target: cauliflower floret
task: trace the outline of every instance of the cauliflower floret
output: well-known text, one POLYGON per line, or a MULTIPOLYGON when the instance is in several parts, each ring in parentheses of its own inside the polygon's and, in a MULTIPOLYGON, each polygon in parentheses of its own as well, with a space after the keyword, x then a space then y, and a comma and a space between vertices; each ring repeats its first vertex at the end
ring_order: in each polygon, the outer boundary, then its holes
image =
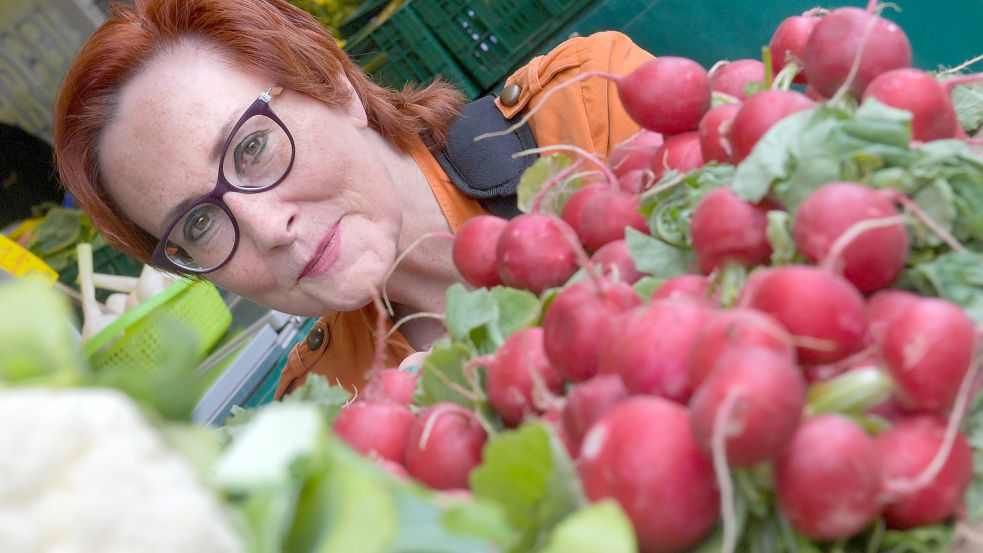
POLYGON ((62 390, 22 389, 0 392, 0 487, 0 551, 7 553, 235 553, 245 550, 241 540, 224 515, 216 498, 204 489, 190 463, 167 447, 161 437, 145 420, 130 399, 114 390, 62 390))

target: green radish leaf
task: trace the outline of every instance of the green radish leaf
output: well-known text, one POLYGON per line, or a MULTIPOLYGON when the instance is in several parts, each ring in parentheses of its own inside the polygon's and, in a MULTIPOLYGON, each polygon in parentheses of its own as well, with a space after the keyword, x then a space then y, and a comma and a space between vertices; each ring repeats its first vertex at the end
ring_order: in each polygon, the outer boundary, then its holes
POLYGON ((502 286, 491 289, 491 296, 498 308, 499 315, 493 326, 495 331, 494 336, 497 342, 495 347, 496 351, 507 338, 517 331, 535 324, 539 317, 541 309, 541 303, 538 297, 531 292, 502 286))
POLYGON ((632 286, 636 293, 642 300, 644 302, 650 301, 652 296, 656 290, 666 279, 649 276, 644 276, 632 286))
POLYGON ((560 440, 541 422, 528 422, 517 430, 502 433, 490 440, 483 451, 483 463, 470 474, 470 487, 477 498, 493 502, 502 508, 509 523, 520 531, 520 538, 510 551, 516 552, 535 551, 546 544, 554 528, 564 519, 586 503, 574 466, 560 440))
POLYGON ((697 204, 709 192, 730 182, 734 174, 734 166, 711 163, 682 176, 682 181, 678 172, 670 171, 650 190, 642 194, 640 211, 646 218, 651 235, 670 245, 685 248, 690 247, 690 220, 697 204))
POLYGON ((677 248, 631 228, 626 228, 626 240, 629 247, 629 252, 638 270, 660 279, 665 279, 689 273, 696 261, 695 255, 691 250, 677 248))
POLYGON ((615 501, 609 500, 588 506, 574 513, 561 522, 556 528, 547 546, 539 553, 595 553, 601 551, 608 553, 633 553, 637 551, 637 544, 631 522, 615 501))
POLYGON ((953 88, 951 96, 953 105, 960 125, 965 132, 972 134, 983 126, 983 83, 970 83, 968 84, 958 85, 953 88))
POLYGON ((473 331, 495 322, 498 317, 498 309, 496 303, 488 289, 480 288, 469 292, 461 283, 456 283, 449 288, 446 294, 446 323, 450 337, 455 341, 469 342, 473 331))
POLYGON ((983 254, 972 252, 964 253, 948 252, 930 261, 922 262, 903 272, 900 281, 901 286, 913 290, 922 295, 942 297, 960 306, 978 323, 983 323, 983 254))
MULTIPOLYGON (((940 179, 935 179, 928 185, 923 187, 911 197, 925 213, 945 230, 951 232, 957 216, 954 194, 947 181, 940 179)), ((942 239, 922 224, 917 222, 912 238, 913 247, 936 247, 943 244, 942 239)))
MULTIPOLYGON (((459 342, 442 341, 435 344, 425 361, 421 370, 419 387, 413 402, 422 407, 442 402, 452 402, 471 409, 475 406, 474 387, 463 371, 473 354, 472 348, 459 342)), ((472 378, 481 379, 482 371, 476 370, 472 378)))
POLYGON ((488 354, 498 350, 507 338, 516 331, 533 324, 537 321, 541 308, 541 303, 537 296, 527 291, 503 287, 496 287, 490 290, 484 288, 469 291, 460 283, 451 286, 448 290, 446 298, 446 323, 450 337, 456 341, 468 344, 479 354, 488 354))
POLYGON ((788 178, 793 164, 795 160, 791 149, 795 139, 803 133, 814 117, 814 109, 793 114, 776 123, 759 141, 749 156, 741 162, 737 167, 731 187, 740 198, 753 203, 761 201, 768 193, 771 187, 776 181, 788 178))
POLYGON ((548 185, 552 187, 545 195, 540 208, 542 212, 559 215, 568 197, 583 185, 583 179, 578 177, 570 178, 564 178, 562 182, 552 184, 556 177, 573 164, 573 160, 562 154, 552 154, 540 158, 530 167, 525 171, 520 180, 517 193, 518 209, 526 214, 531 211, 533 202, 544 186, 548 185))

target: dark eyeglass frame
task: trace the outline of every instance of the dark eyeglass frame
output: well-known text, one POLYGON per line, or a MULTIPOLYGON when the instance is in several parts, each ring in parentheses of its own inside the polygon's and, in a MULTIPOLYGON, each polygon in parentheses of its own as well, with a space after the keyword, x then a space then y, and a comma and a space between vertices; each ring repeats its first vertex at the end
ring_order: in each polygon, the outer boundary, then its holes
POLYGON ((295 142, 287 127, 268 105, 271 99, 282 92, 282 87, 272 87, 259 95, 233 127, 221 151, 216 185, 210 192, 199 197, 174 217, 165 229, 152 255, 152 260, 156 266, 179 273, 204 274, 220 269, 232 259, 238 247, 240 236, 238 224, 230 209, 221 198, 228 192, 252 194, 268 191, 281 183, 290 173, 296 154, 295 142), (274 121, 286 134, 291 146, 290 160, 282 176, 271 184, 263 187, 242 188, 229 182, 224 172, 225 156, 232 141, 238 131, 247 120, 256 115, 263 115, 274 121), (203 204, 210 204, 224 211, 232 223, 234 231, 234 240, 232 248, 225 260, 213 267, 205 269, 193 269, 181 266, 170 259, 166 253, 167 240, 176 225, 182 221, 187 214, 203 204))

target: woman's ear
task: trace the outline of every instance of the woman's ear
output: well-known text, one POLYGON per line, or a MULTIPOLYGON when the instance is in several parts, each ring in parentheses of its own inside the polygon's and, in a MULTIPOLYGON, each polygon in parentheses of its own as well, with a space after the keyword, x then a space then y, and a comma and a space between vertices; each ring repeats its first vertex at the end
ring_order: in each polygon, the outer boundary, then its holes
POLYGON ((342 110, 351 117, 357 128, 364 128, 368 126, 367 115, 361 99, 356 92, 349 79, 343 73, 338 76, 339 84, 345 88, 348 93, 349 101, 341 106, 342 110))

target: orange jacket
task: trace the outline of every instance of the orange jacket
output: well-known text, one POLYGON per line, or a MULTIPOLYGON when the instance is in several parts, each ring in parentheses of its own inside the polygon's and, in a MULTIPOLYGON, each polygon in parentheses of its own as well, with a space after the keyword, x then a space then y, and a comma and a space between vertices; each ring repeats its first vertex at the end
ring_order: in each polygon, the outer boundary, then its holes
MULTIPOLYGON (((632 136, 639 128, 624 111, 619 101, 615 83, 604 78, 589 78, 555 93, 530 120, 529 125, 539 146, 566 144, 607 156, 616 145, 632 136)), ((277 397, 301 384, 309 373, 325 374, 331 382, 350 388, 363 386, 374 355, 375 308, 371 305, 356 311, 332 313, 324 316, 316 323, 310 334, 291 351, 278 385, 277 397)), ((533 59, 509 78, 506 84, 520 86, 519 100, 508 107, 499 100, 495 103, 506 117, 513 118, 538 104, 550 89, 584 72, 597 71, 626 74, 653 57, 620 32, 606 32, 568 40, 547 54, 533 59)), ((425 174, 450 227, 455 231, 469 218, 484 213, 478 202, 459 193, 421 140, 410 151, 425 174)), ((386 343, 386 366, 395 366, 414 350, 398 331, 386 343)))

